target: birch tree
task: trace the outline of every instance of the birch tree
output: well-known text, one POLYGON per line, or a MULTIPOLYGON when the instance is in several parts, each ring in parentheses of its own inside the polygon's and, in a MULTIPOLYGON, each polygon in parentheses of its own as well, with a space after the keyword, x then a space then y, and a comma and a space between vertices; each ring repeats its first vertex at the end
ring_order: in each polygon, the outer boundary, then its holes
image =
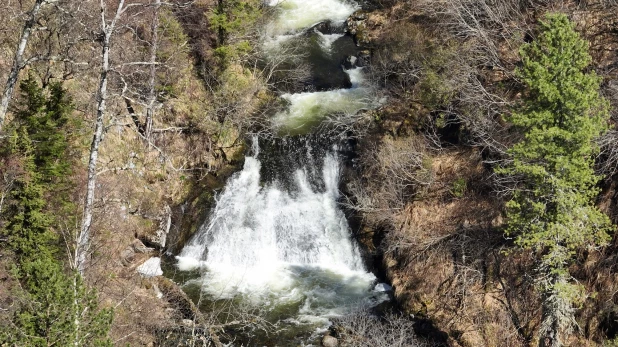
POLYGON ((45 6, 60 1, 58 0, 36 0, 32 7, 32 9, 27 13, 26 20, 22 28, 17 47, 15 52, 11 69, 8 76, 0 102, 0 130, 2 130, 9 104, 13 94, 18 78, 19 73, 27 64, 25 57, 24 57, 26 49, 32 33, 36 28, 38 15, 45 6))
POLYGON ((149 64, 149 91, 146 112, 146 117, 145 136, 148 141, 152 132, 152 124, 157 98, 156 92, 157 54, 159 39, 158 35, 159 25, 159 9, 161 5, 161 0, 154 0, 153 19, 152 18, 151 29, 150 55, 149 64))
POLYGON ((125 0, 120 0, 117 4, 115 10, 112 12, 111 19, 108 15, 108 0, 100 0, 100 17, 99 38, 101 46, 101 68, 99 76, 99 83, 97 91, 97 107, 94 134, 92 139, 88 164, 87 177, 87 183, 83 217, 81 228, 77 236, 76 245, 74 256, 74 265, 83 276, 85 267, 86 258, 89 251, 91 236, 91 227, 93 215, 93 207, 95 195, 96 173, 99 149, 103 137, 104 125, 104 118, 107 106, 108 92, 108 82, 111 71, 110 62, 110 58, 111 40, 117 25, 119 21, 128 8, 135 4, 129 5, 125 4, 125 0))

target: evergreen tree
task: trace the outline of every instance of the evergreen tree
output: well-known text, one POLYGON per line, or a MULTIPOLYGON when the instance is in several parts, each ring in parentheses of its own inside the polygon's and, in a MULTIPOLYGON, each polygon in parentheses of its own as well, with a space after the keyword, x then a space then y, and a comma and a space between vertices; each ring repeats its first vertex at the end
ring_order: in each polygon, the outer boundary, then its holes
POLYGON ((583 288, 575 283, 567 270, 579 248, 599 246, 607 242, 611 228, 609 219, 593 205, 599 190, 595 187, 600 178, 593 173, 593 156, 598 150, 593 140, 608 129, 608 103, 599 94, 600 78, 593 72, 586 71, 591 61, 586 42, 578 34, 566 16, 562 14, 550 14, 540 23, 541 31, 537 39, 521 48, 522 66, 517 73, 528 89, 522 107, 510 116, 510 122, 523 130, 525 137, 509 151, 513 158, 511 165, 497 172, 519 178, 520 184, 506 207, 508 220, 507 233, 516 237, 516 243, 523 248, 534 250, 538 258, 538 285, 543 301, 543 315, 540 330, 540 346, 561 346, 561 337, 572 332, 575 308, 585 298, 583 288))
POLYGON ((7 207, 8 224, 4 232, 8 237, 8 244, 18 258, 18 263, 25 259, 35 258, 43 253, 48 253, 50 249, 49 244, 53 241, 54 237, 50 230, 51 217, 43 211, 46 205, 44 194, 44 187, 41 183, 40 174, 34 162, 34 147, 25 128, 21 126, 11 137, 10 151, 12 155, 18 155, 21 166, 22 173, 16 180, 11 199, 7 207))
POLYGON ((219 59, 219 63, 224 67, 228 64, 230 60, 247 53, 252 50, 252 43, 246 39, 248 33, 259 18, 263 15, 262 6, 259 1, 253 0, 218 0, 217 5, 208 15, 211 29, 217 32, 217 46, 215 53, 219 59), (230 40, 230 36, 243 37, 243 39, 235 40, 230 40))
POLYGON ((3 156, 11 156, 20 163, 21 174, 16 180, 6 213, 7 225, 1 232, 8 237, 8 245, 14 254, 16 263, 12 273, 20 281, 23 292, 19 294, 20 304, 9 324, 0 328, 0 346, 111 346, 111 341, 106 336, 111 323, 112 311, 107 309, 99 310, 95 291, 88 289, 77 272, 71 271, 67 273, 58 257, 60 253, 58 235, 52 231, 54 222, 50 210, 49 201, 58 202, 58 198, 49 199, 48 195, 54 195, 59 186, 49 182, 58 182, 69 171, 69 162, 66 157, 66 137, 61 128, 67 121, 72 108, 71 103, 60 83, 50 86, 50 96, 46 97, 44 92, 31 76, 21 84, 23 100, 14 122, 18 126, 13 131, 3 156))
POLYGON ((59 82, 51 83, 49 87, 49 97, 45 97, 45 92, 39 85, 33 75, 29 75, 27 79, 20 83, 20 88, 22 96, 21 101, 16 112, 15 121, 25 128, 33 142, 36 143, 35 152, 35 162, 38 168, 43 173, 42 179, 49 182, 62 177, 68 173, 70 166, 65 154, 68 146, 67 136, 63 130, 74 107, 71 99, 59 82))

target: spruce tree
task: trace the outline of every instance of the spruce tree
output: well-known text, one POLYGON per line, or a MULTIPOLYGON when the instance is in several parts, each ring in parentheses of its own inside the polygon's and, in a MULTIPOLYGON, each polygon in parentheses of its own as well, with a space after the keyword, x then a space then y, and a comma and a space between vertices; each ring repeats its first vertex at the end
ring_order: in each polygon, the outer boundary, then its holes
POLYGON ((573 332, 575 307, 585 298, 584 288, 573 281, 568 269, 578 249, 603 245, 608 241, 611 225, 608 217, 597 209, 594 203, 599 191, 596 186, 600 178, 593 171, 594 154, 599 151, 593 140, 608 129, 608 103, 599 95, 600 78, 592 71, 587 71, 591 58, 588 53, 587 42, 580 37, 564 14, 549 14, 540 24, 540 33, 534 42, 524 45, 520 51, 523 66, 516 72, 528 89, 521 106, 508 119, 525 134, 524 139, 509 150, 514 162, 497 172, 517 178, 520 183, 511 200, 507 204, 507 234, 514 236, 518 246, 535 251, 538 261, 537 285, 543 299, 543 309, 539 340, 540 346, 561 346, 563 337, 573 332))
POLYGON ((7 236, 9 249, 13 252, 15 259, 13 274, 20 283, 23 291, 17 294, 19 304, 10 322, 0 325, 0 346, 112 346, 107 334, 111 325, 112 313, 110 309, 99 309, 95 291, 87 288, 80 275, 74 270, 66 270, 60 258, 59 235, 53 231, 54 221, 52 211, 57 212, 60 206, 50 206, 50 203, 62 203, 62 195, 51 198, 62 187, 58 183, 69 170, 69 162, 66 157, 66 137, 62 129, 72 109, 70 99, 60 84, 51 84, 48 97, 31 76, 21 83, 22 101, 13 123, 15 127, 3 151, 2 155, 20 163, 20 174, 15 182, 6 212, 6 226, 0 232, 7 236))
POLYGON ((42 179, 48 182, 61 178, 68 173, 70 165, 66 159, 66 152, 68 145, 67 135, 63 130, 74 107, 71 99, 60 82, 52 82, 48 89, 49 97, 45 96, 45 91, 41 88, 33 75, 29 75, 27 79, 20 83, 21 99, 16 112, 15 122, 24 127, 35 144, 35 162, 38 168, 42 173, 42 179))

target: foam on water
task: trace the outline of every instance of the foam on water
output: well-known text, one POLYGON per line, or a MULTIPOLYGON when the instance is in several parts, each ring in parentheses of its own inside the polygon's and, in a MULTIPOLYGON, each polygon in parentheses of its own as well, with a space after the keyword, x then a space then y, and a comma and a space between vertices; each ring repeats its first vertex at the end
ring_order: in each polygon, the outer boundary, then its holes
POLYGON ((379 297, 379 293, 373 290, 375 276, 365 270, 358 249, 350 238, 348 225, 344 215, 337 205, 339 176, 339 163, 334 154, 328 154, 324 161, 321 178, 324 183, 324 190, 318 191, 312 188, 305 169, 298 169, 295 174, 295 189, 288 191, 280 189, 276 182, 265 186, 260 185, 260 161, 253 157, 246 157, 243 170, 230 179, 218 200, 209 222, 203 226, 179 255, 179 268, 186 271, 200 266, 204 271, 202 277, 191 282, 200 285, 204 292, 215 298, 228 299, 240 295, 250 302, 275 309, 279 306, 292 304, 299 305, 297 320, 309 322, 314 319, 323 320, 327 317, 344 313, 350 305, 369 304, 379 297))
POLYGON ((334 0, 271 0, 268 4, 279 9, 278 15, 274 21, 267 26, 267 35, 272 37, 296 32, 303 29, 308 28, 323 21, 329 20, 336 25, 341 24, 355 11, 360 8, 356 3, 334 0))
POLYGON ((337 114, 354 114, 363 109, 368 108, 375 104, 375 100, 372 96, 372 89, 364 83, 361 67, 345 71, 349 76, 352 84, 352 88, 317 92, 312 92, 289 94, 283 94, 281 97, 289 103, 288 107, 274 116, 272 121, 275 127, 282 132, 300 130, 304 130, 318 123, 328 115, 337 114))
MULTIPOLYGON (((278 318, 294 324, 322 325, 316 332, 321 331, 330 317, 337 316, 364 305, 374 305, 388 298, 384 291, 375 290, 376 277, 365 269, 358 248, 352 239, 346 218, 338 206, 339 193, 340 163, 334 151, 327 153, 323 160, 307 160, 307 166, 293 170, 292 183, 281 184, 276 181, 267 183, 262 181, 258 142, 254 141, 250 155, 245 158, 243 169, 228 180, 209 218, 179 254, 177 267, 184 271, 199 269, 200 277, 189 281, 186 286, 197 287, 212 300, 238 298, 276 313, 278 318)), ((353 114, 374 104, 372 90, 364 81, 361 67, 347 71, 353 88, 281 95, 289 103, 287 108, 272 117, 274 126, 284 131, 303 128, 334 114, 353 114)), ((268 53, 275 53, 286 43, 296 44, 296 40, 302 38, 303 31, 320 22, 327 20, 339 25, 359 7, 352 2, 337 0, 272 0, 267 4, 278 7, 278 16, 268 27, 264 45, 268 53)), ((341 34, 318 34, 320 48, 327 54, 341 34)), ((295 168, 301 163, 289 163, 295 168)))
POLYGON ((340 38, 344 36, 344 34, 324 34, 317 30, 315 30, 315 31, 319 37, 319 43, 322 49, 326 52, 330 52, 331 49, 334 42, 340 38))

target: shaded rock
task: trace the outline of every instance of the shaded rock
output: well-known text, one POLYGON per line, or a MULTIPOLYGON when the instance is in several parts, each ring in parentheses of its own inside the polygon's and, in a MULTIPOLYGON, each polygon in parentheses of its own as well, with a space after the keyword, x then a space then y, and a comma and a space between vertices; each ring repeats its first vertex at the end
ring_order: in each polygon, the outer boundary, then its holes
POLYGON ((186 319, 196 323, 198 325, 205 324, 205 320, 198 308, 182 289, 175 283, 169 279, 162 276, 156 278, 158 287, 163 296, 180 315, 182 319, 186 319))
POLYGON ((346 70, 352 69, 358 66, 357 63, 358 62, 358 58, 355 56, 349 56, 345 58, 342 64, 343 68, 346 70))
POLYGON ((130 248, 136 253, 149 253, 155 250, 153 248, 145 246, 141 240, 137 239, 135 239, 131 245, 130 248))
POLYGON ((149 253, 154 252, 154 248, 147 247, 138 239, 136 239, 120 253, 120 259, 122 264, 127 267, 134 263, 137 260, 144 260, 144 256, 137 256, 140 254, 144 255, 149 253))
POLYGON ((369 65, 371 60, 371 54, 370 50, 361 50, 358 54, 356 65, 358 67, 363 67, 369 65))
POLYGON ((335 32, 337 28, 338 27, 334 26, 332 22, 327 20, 319 23, 310 28, 305 31, 309 33, 314 31, 312 30, 316 30, 324 34, 330 34, 335 33, 335 32))
POLYGON ((167 204, 163 211, 158 218, 155 218, 159 221, 158 228, 152 233, 144 234, 142 238, 145 243, 158 249, 163 249, 166 245, 167 237, 169 233, 171 225, 171 218, 172 214, 171 209, 167 204))

